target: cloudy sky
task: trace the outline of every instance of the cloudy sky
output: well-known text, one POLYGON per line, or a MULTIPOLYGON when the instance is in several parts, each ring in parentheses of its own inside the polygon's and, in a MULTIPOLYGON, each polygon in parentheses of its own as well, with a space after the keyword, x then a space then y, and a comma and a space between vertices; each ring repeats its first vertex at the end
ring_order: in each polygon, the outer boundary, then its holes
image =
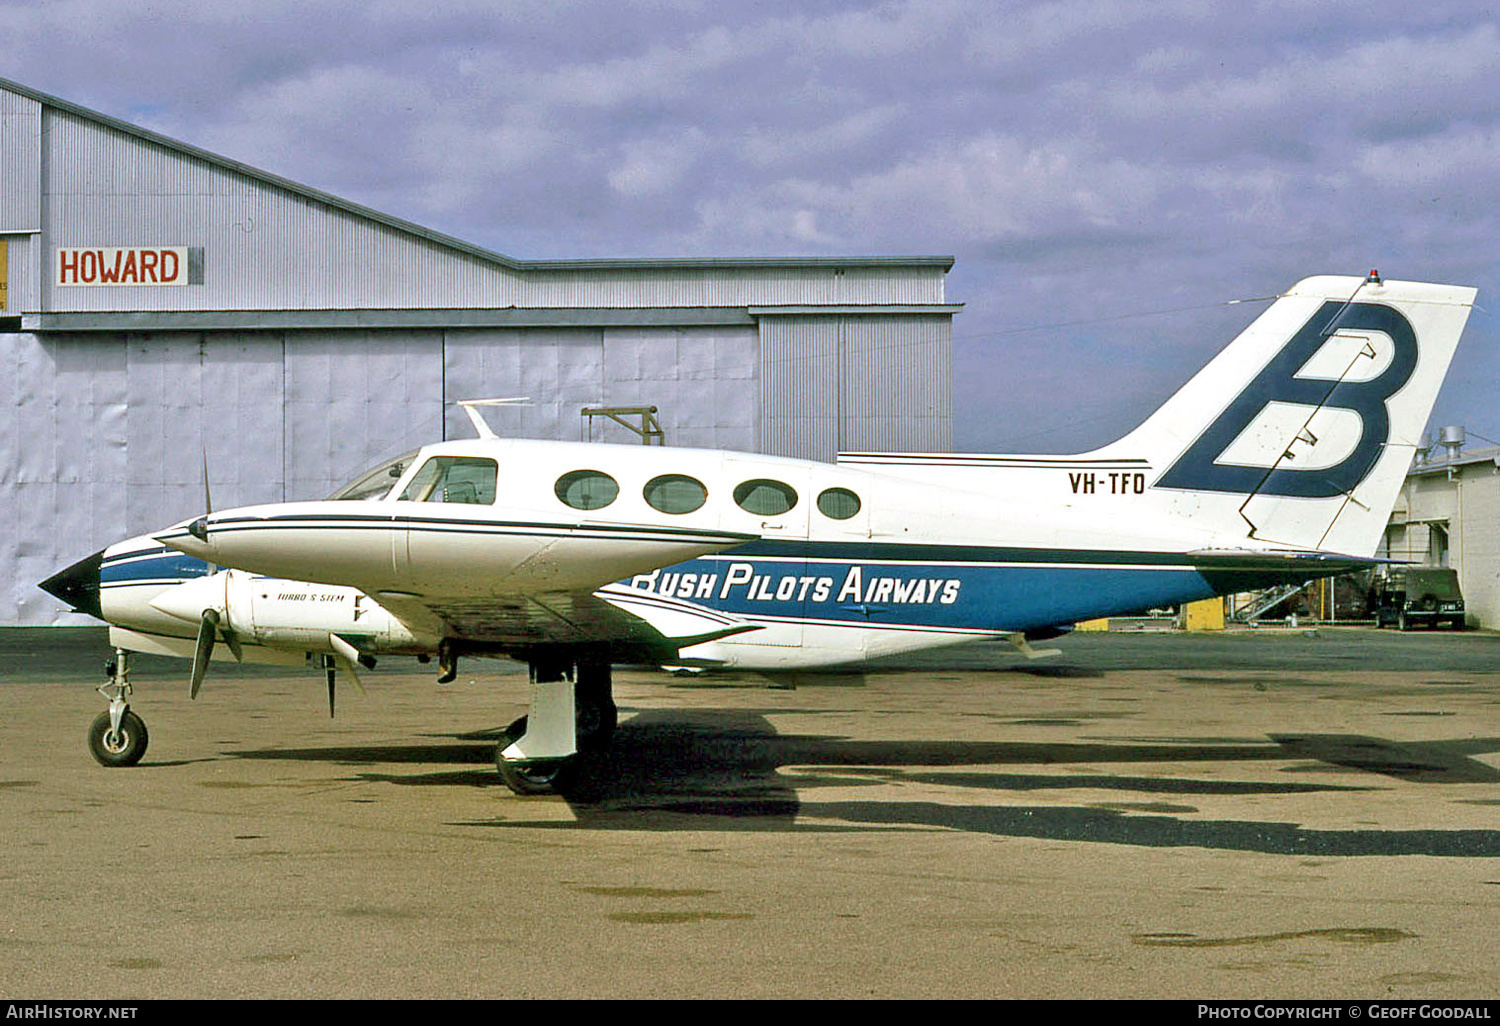
POLYGON ((450 0, 364 2, 51 0, 0 3, 1 76, 518 258, 940 254, 956 257, 947 299, 966 305, 955 321, 955 445, 963 450, 1070 451, 1104 443, 1133 426, 1264 307, 1229 301, 1275 294, 1309 273, 1366 273, 1479 285, 1480 300, 1433 420, 1500 440, 1500 433, 1500 119, 1500 22, 1486 1, 1116 0, 878 2, 450 0))

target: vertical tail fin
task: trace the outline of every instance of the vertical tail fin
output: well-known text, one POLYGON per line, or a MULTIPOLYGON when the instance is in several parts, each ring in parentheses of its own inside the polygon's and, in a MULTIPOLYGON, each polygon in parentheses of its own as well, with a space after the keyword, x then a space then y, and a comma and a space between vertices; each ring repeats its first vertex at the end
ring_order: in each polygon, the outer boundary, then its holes
POLYGON ((1263 543, 1368 556, 1379 542, 1475 298, 1475 288, 1380 280, 1373 272, 1368 278, 1316 277, 1297 283, 1132 434, 1088 456, 1098 459, 1144 458, 1157 473, 1150 489, 1174 512, 1213 532, 1263 543))

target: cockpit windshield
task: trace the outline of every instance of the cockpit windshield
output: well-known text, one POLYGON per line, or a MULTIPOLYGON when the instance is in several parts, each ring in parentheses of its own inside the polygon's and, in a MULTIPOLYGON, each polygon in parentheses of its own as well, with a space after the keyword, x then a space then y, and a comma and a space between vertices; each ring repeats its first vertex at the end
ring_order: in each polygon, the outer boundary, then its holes
POLYGON ((370 501, 384 498, 417 456, 417 451, 412 451, 378 465, 339 489, 328 498, 332 500, 370 501))

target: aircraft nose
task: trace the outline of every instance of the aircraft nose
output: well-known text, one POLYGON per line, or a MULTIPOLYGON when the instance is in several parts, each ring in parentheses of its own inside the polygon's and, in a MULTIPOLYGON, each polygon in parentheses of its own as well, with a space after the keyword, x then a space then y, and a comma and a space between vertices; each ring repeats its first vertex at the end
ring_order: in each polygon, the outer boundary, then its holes
POLYGON ((100 602, 100 573, 105 550, 100 550, 68 567, 42 582, 38 586, 78 611, 103 620, 100 602))

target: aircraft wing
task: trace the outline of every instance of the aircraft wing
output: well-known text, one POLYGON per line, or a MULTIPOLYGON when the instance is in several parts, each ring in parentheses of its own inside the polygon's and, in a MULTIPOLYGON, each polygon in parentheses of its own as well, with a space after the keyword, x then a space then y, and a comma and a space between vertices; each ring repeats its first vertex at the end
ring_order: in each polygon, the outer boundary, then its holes
POLYGON ((541 646, 608 646, 618 659, 657 662, 675 659, 680 648, 759 629, 758 624, 693 603, 646 593, 616 583, 592 592, 558 591, 500 598, 436 600, 403 593, 383 592, 374 597, 389 611, 410 626, 431 633, 456 637, 476 649, 518 652, 541 646))

